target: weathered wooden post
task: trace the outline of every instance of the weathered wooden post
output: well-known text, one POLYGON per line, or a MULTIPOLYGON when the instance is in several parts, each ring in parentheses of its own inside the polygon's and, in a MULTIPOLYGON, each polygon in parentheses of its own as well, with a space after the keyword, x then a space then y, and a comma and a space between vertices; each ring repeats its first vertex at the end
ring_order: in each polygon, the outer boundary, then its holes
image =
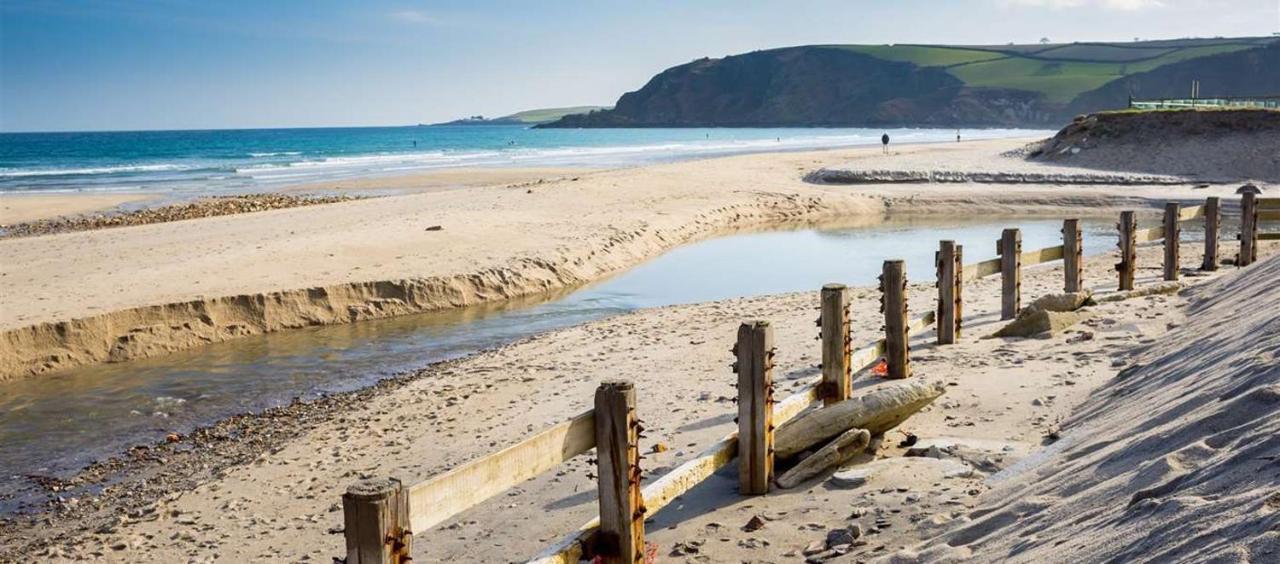
POLYGON ((1221 213, 1220 208, 1220 197, 1207 197, 1205 205, 1205 250, 1201 270, 1210 271, 1217 271, 1219 264, 1219 245, 1221 213))
POLYGON ((936 319, 937 344, 954 344, 960 333, 962 310, 962 248, 952 240, 940 241, 940 249, 937 255, 937 272, 938 302, 936 319))
POLYGON ((1083 249, 1082 234, 1079 223, 1079 219, 1064 219, 1062 231, 1064 250, 1063 254, 1064 266, 1064 292, 1069 293, 1079 292, 1083 290, 1083 249))
POLYGON ((344 518, 344 532, 348 564, 397 564, 410 562, 412 554, 412 537, 408 504, 408 493, 397 479, 391 478, 365 479, 349 487, 342 497, 344 518))
POLYGON ((1002 297, 1001 320, 1014 319, 1020 309, 1021 257, 1021 241, 1020 230, 1016 228, 1009 228, 1002 231, 1002 237, 998 244, 998 253, 1001 258, 1002 297))
POLYGON ((821 305, 820 330, 822 346, 822 384, 821 395, 826 406, 848 399, 851 394, 852 371, 851 358, 852 347, 849 312, 850 300, 848 287, 842 284, 826 284, 821 291, 821 305))
POLYGON ((1241 210, 1240 252, 1237 259, 1237 266, 1247 266, 1255 262, 1257 257, 1256 253, 1258 236, 1258 215, 1256 195, 1252 193, 1247 193, 1242 196, 1241 210))
POLYGON ((597 549, 602 561, 613 564, 631 564, 644 561, 644 520, 645 510, 641 493, 638 443, 640 428, 635 412, 635 389, 630 381, 603 382, 597 389, 594 404, 596 448, 597 452, 599 509, 600 524, 597 549))
POLYGON ((885 318, 886 341, 885 352, 888 370, 887 377, 894 379, 908 378, 912 375, 909 363, 908 326, 908 306, 906 292, 907 281, 904 260, 886 260, 883 264, 881 279, 882 301, 881 305, 885 318))
POLYGON ((739 328, 736 348, 737 360, 735 366, 738 376, 738 427, 740 491, 743 495, 755 495, 768 493, 773 471, 774 437, 772 421, 773 396, 772 373, 774 352, 773 347, 773 329, 767 321, 757 321, 743 324, 739 328))
POLYGON ((1118 246, 1120 250, 1120 262, 1116 266, 1119 276, 1119 290, 1133 290, 1136 270, 1136 230, 1135 211, 1122 211, 1120 217, 1118 246))
POLYGON ((1165 207, 1163 230, 1164 255, 1163 276, 1165 281, 1176 281, 1179 276, 1180 246, 1180 228, 1179 219, 1181 211, 1180 203, 1168 202, 1165 207))

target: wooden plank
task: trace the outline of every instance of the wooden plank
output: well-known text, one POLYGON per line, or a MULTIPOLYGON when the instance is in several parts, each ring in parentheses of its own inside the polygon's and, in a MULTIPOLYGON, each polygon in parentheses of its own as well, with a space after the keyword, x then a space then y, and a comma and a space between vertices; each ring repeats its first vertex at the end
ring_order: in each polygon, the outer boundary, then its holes
POLYGON ((1120 290, 1133 290, 1136 268, 1136 220, 1134 211, 1122 211, 1118 225, 1119 233, 1118 244, 1121 262, 1116 265, 1119 278, 1118 286, 1120 290))
POLYGON ((904 260, 886 260, 883 264, 883 272, 881 277, 882 307, 885 318, 885 330, 886 336, 885 355, 888 366, 888 378, 896 379, 907 378, 911 376, 909 360, 908 325, 907 314, 908 308, 906 288, 907 284, 904 260))
POLYGON ((1156 241, 1163 238, 1165 229, 1163 224, 1160 226, 1139 230, 1135 230, 1134 238, 1135 244, 1156 241))
POLYGON ((589 410, 567 421, 549 428, 521 442, 494 453, 467 463, 441 475, 408 487, 412 530, 421 532, 491 497, 557 466, 567 460, 584 453, 595 447, 595 422, 593 412, 589 410))
POLYGON ((1029 266, 1063 259, 1065 254, 1065 249, 1063 245, 1038 249, 1021 253, 1020 260, 1021 266, 1029 266))
POLYGON ((412 537, 409 520, 408 497, 399 480, 392 478, 375 478, 361 481, 351 486, 342 497, 344 516, 344 534, 347 553, 346 562, 353 564, 399 564, 409 562, 412 554, 412 537))
POLYGON ((1256 260, 1256 253, 1258 229, 1258 215, 1256 195, 1251 193, 1247 193, 1242 196, 1241 209, 1240 251, 1237 257, 1237 266, 1248 266, 1256 260))
POLYGON ((1201 270, 1208 271, 1216 271, 1219 266, 1219 245, 1221 218, 1220 207, 1220 199, 1216 197, 1208 197, 1203 207, 1205 211, 1205 250, 1201 270))
POLYGON ((1165 208, 1163 230, 1163 277, 1165 281, 1175 281, 1179 278, 1180 255, 1180 225, 1178 219, 1181 214, 1180 204, 1175 202, 1167 202, 1165 208))
MULTIPOLYGON (((641 490, 648 515, 653 515, 727 465, 737 456, 738 448, 737 433, 733 432, 715 443, 694 458, 681 464, 668 473, 652 482, 641 490)), ((577 564, 584 554, 584 547, 589 545, 599 526, 599 518, 593 518, 528 562, 535 564, 577 564)), ((811 383, 773 406, 773 421, 775 426, 780 426, 811 406, 820 399, 817 390, 821 379, 814 379, 811 383)), ((854 352, 851 358, 857 371, 865 370, 878 361, 884 350, 884 338, 874 344, 854 352)), ((909 332, 923 331, 936 320, 934 312, 927 313, 910 324, 909 332)))
POLYGON ((1258 221, 1271 221, 1280 220, 1280 210, 1274 210, 1270 211, 1258 211, 1257 216, 1258 221))
POLYGON ((601 562, 612 564, 632 564, 644 562, 644 519, 645 509, 641 495, 638 441, 639 423, 635 416, 635 386, 629 381, 603 382, 596 391, 595 406, 598 482, 598 495, 600 527, 596 545, 601 562))
POLYGON ((1280 240, 1280 232, 1275 232, 1271 233, 1260 233, 1258 237, 1259 240, 1280 240))
POLYGON ((848 287, 842 284, 828 284, 822 288, 820 298, 821 302, 820 335, 822 346, 822 374, 823 388, 822 393, 825 404, 829 405, 849 398, 851 393, 851 370, 850 357, 852 344, 850 326, 850 296, 848 287))
POLYGON ((1001 257, 1002 302, 1001 309, 1001 320, 1014 319, 1020 309, 1021 255, 1021 241, 1020 230, 1016 228, 1008 228, 1003 231, 997 249, 1001 257))
POLYGON ((963 280, 974 280, 1001 272, 1002 259, 996 258, 965 266, 962 271, 963 275, 963 280))
POLYGON ((740 492, 744 495, 759 495, 768 493, 773 471, 772 376, 774 348, 772 327, 767 321, 757 321, 750 323, 743 323, 738 330, 736 370, 738 374, 739 475, 740 479, 740 492))
POLYGON ((958 259, 958 247, 953 239, 940 241, 940 248, 937 257, 937 286, 938 290, 937 311, 936 341, 939 345, 954 344, 959 332, 960 322, 958 315, 961 288, 960 275, 957 269, 962 267, 962 261, 958 259))
POLYGON ((1205 217, 1206 211, 1206 206, 1202 205, 1183 207, 1179 213, 1178 220, 1179 222, 1183 222, 1205 217))
POLYGON ((1256 198, 1257 210, 1280 210, 1280 198, 1273 197, 1269 198, 1256 198))
POLYGON ((1067 293, 1079 292, 1083 290, 1083 249, 1082 232, 1079 225, 1079 219, 1066 219, 1063 224, 1063 228, 1064 290, 1067 293))

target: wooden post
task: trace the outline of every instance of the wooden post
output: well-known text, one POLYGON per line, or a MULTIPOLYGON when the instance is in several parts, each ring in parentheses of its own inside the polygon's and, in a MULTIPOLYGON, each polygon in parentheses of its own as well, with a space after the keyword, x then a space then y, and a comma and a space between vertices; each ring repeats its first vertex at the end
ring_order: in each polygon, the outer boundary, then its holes
POLYGON ((961 248, 952 240, 940 241, 940 249, 937 255, 937 274, 938 300, 936 320, 937 341, 938 345, 953 344, 959 335, 961 323, 962 260, 960 258, 961 248))
POLYGON ((1083 251, 1082 234, 1079 224, 1079 219, 1065 219, 1062 228, 1064 251, 1064 291, 1068 294, 1083 291, 1083 251))
POLYGON ((738 332, 736 369, 738 374, 738 424, 740 491, 743 495, 755 495, 768 493, 773 471, 774 436, 772 422, 773 398, 772 372, 773 364, 773 330, 767 320, 741 324, 738 332))
POLYGON ((349 487, 343 496, 344 528, 348 564, 397 564, 410 562, 412 554, 412 535, 410 531, 408 503, 409 496, 399 480, 392 478, 378 478, 361 481, 349 487))
POLYGON ((1201 270, 1210 271, 1217 271, 1219 264, 1219 244, 1221 215, 1220 208, 1220 197, 1207 197, 1205 205, 1205 250, 1201 270))
POLYGON ((1118 246, 1120 250, 1120 262, 1116 266, 1119 276, 1119 291, 1134 290, 1134 283, 1136 267, 1136 228, 1135 213, 1131 211, 1123 211, 1120 216, 1118 246))
POLYGON ((614 564, 631 564, 644 561, 644 518, 645 510, 641 493, 638 442, 640 425, 635 415, 635 393, 633 383, 626 381, 600 383, 595 395, 594 410, 595 415, 600 528, 596 550, 603 562, 614 564))
POLYGON ((883 270, 881 278, 882 302, 882 310, 885 316, 886 345, 885 354, 888 367, 888 378, 896 379, 907 378, 911 376, 909 361, 908 328, 908 306, 906 292, 907 281, 904 260, 888 260, 883 263, 883 270))
POLYGON ((852 366, 850 357, 852 350, 849 313, 850 301, 848 287, 842 284, 826 284, 821 291, 821 308, 822 380, 824 405, 830 405, 848 399, 851 395, 852 366))
POLYGON ((1021 241, 1020 230, 1016 228, 1004 229, 998 245, 998 253, 1001 257, 1002 298, 1001 320, 1014 319, 1020 308, 1021 256, 1021 241))
POLYGON ((1180 231, 1179 218, 1181 210, 1180 204, 1173 202, 1168 202, 1165 207, 1163 231, 1164 254, 1163 275, 1165 281, 1176 281, 1179 277, 1180 243, 1180 231))
POLYGON ((1248 266, 1257 260, 1256 252, 1258 237, 1258 231, 1256 195, 1251 193, 1247 193, 1242 196, 1241 209, 1240 251, 1237 261, 1237 266, 1248 266))

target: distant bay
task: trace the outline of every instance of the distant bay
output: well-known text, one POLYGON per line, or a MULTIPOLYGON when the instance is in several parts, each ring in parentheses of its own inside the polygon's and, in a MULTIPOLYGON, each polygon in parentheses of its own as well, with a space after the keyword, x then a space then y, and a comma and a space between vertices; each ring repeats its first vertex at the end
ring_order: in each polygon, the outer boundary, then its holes
MULTIPOLYGON (((846 147, 879 143, 881 134, 888 132, 894 143, 955 142, 956 129, 777 128, 601 129, 534 129, 521 125, 507 126, 433 126, 164 131, 20 133, 0 133, 0 192, 76 191, 172 192, 184 195, 227 194, 270 190, 284 186, 371 176, 393 176, 456 167, 614 167, 729 154, 846 147)), ((1045 135, 1051 132, 1016 129, 959 130, 963 140, 1045 135)))

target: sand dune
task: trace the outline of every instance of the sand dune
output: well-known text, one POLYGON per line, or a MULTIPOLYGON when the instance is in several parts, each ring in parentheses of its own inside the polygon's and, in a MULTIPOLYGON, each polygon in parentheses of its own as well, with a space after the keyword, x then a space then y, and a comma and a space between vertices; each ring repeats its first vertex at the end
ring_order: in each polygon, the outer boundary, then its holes
POLYGON ((1280 375, 1280 257, 1274 257, 1250 268, 1188 291, 1187 321, 1160 339, 1124 355, 1127 365, 1117 376, 1098 388, 1064 425, 1064 437, 1051 455, 1011 471, 955 529, 895 557, 893 561, 1124 562, 1269 562, 1280 558, 1280 375))

